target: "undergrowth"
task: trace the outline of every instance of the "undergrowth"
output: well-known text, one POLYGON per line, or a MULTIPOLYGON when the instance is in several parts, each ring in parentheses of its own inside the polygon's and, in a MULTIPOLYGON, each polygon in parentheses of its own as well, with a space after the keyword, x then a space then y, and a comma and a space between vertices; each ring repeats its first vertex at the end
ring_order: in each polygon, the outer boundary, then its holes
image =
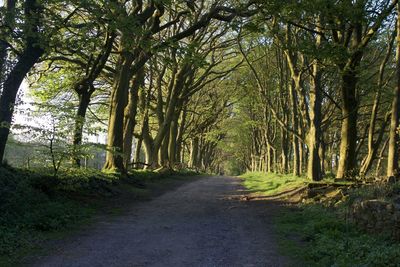
MULTIPOLYGON (((349 209, 354 201, 371 199, 392 200, 400 195, 400 183, 392 185, 388 184, 378 184, 351 189, 347 198, 338 205, 328 206, 311 201, 304 204, 285 206, 275 218, 275 223, 280 239, 279 243, 282 251, 292 260, 292 266, 340 266, 346 267, 361 266, 366 267, 371 266, 400 266, 400 243, 393 240, 382 228, 382 233, 372 235, 360 229, 349 220, 349 209)), ((247 173, 242 176, 244 186, 252 193, 266 195, 271 195, 305 185, 310 181, 305 178, 287 175, 256 173, 247 173)), ((321 182, 333 182, 330 176, 321 182)))
MULTIPOLYGON (((56 179, 52 174, 51 170, 45 169, 30 171, 8 167, 0 167, 0 266, 14 265, 15 260, 27 251, 36 248, 38 244, 52 233, 63 232, 87 221, 111 199, 123 194, 128 194, 134 197, 141 198, 149 197, 151 186, 158 183, 162 186, 171 174, 164 174, 147 171, 135 171, 122 178, 115 174, 105 174, 96 170, 62 169, 56 179)), ((183 176, 193 175, 193 172, 186 171, 181 173, 175 173, 174 176, 183 176)))
POLYGON ((316 204, 299 207, 295 210, 283 211, 275 220, 277 226, 278 232, 283 238, 280 243, 282 250, 295 261, 293 266, 385 266, 400 266, 400 244, 383 235, 372 235, 365 233, 346 220, 345 212, 329 208, 316 204))

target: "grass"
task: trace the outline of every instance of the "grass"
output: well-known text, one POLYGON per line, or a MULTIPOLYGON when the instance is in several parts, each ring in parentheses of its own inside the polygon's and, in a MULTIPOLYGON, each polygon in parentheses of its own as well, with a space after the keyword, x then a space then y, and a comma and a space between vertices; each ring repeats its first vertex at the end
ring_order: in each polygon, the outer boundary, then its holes
POLYGON ((294 260, 294 266, 393 266, 400 266, 400 244, 395 242, 383 235, 370 235, 360 230, 345 219, 342 212, 315 204, 299 207, 296 209, 286 210, 282 210, 281 214, 275 218, 275 223, 278 233, 281 237, 279 246, 283 252, 294 260))
POLYGON ((50 170, 45 169, 30 171, 8 167, 1 167, 0 173, 0 266, 15 266, 23 256, 37 250, 44 241, 67 233, 83 225, 90 223, 93 216, 100 213, 115 214, 120 214, 123 210, 121 202, 126 201, 149 199, 152 195, 166 190, 187 179, 188 176, 193 176, 194 172, 187 172, 171 174, 164 174, 146 171, 136 171, 131 173, 126 177, 122 178, 114 174, 105 174, 95 170, 63 169, 57 178, 53 177, 50 170))
POLYGON ((254 172, 250 172, 244 174, 240 176, 243 180, 243 184, 247 190, 251 193, 258 195, 262 195, 267 196, 273 195, 303 186, 307 183, 308 179, 304 177, 299 177, 288 175, 269 173, 254 172))
MULTIPOLYGON (((280 237, 279 244, 282 252, 292 259, 293 266, 379 266, 400 266, 400 243, 393 240, 386 234, 371 235, 353 225, 348 219, 349 206, 357 199, 390 199, 400 194, 400 183, 393 185, 377 185, 353 189, 348 199, 339 205, 327 207, 317 203, 301 204, 282 208, 279 214, 275 217, 274 222, 277 232, 280 237)), ((307 183, 307 179, 283 175, 256 173, 247 173, 242 176, 244 186, 251 192, 256 194, 271 195, 299 187, 307 183)), ((324 182, 328 181, 332 179, 325 179, 324 182)))

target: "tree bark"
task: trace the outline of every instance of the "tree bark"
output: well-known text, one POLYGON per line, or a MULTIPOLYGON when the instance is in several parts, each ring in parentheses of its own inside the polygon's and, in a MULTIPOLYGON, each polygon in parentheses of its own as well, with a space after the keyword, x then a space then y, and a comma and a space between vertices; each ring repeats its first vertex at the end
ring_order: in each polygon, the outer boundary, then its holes
POLYGON ((198 163, 199 145, 199 139, 198 137, 194 137, 191 141, 191 147, 190 156, 189 167, 193 169, 198 169, 198 163))
POLYGON ((126 50, 124 42, 122 39, 119 51, 120 53, 117 65, 117 68, 110 100, 110 109, 108 126, 107 145, 106 161, 103 169, 107 171, 125 172, 123 154, 123 146, 124 116, 124 111, 127 103, 129 87, 129 83, 133 75, 131 68, 134 58, 132 54, 126 50))
MULTIPOLYGON (((371 147, 369 147, 368 153, 364 160, 363 159, 362 165, 360 171, 360 176, 364 177, 370 170, 373 164, 373 163, 377 156, 378 150, 382 142, 383 138, 384 137, 386 128, 389 122, 391 116, 389 115, 392 113, 387 113, 381 124, 378 135, 377 139, 373 142, 371 147)), ((369 141, 368 145, 370 146, 371 144, 369 141)))
POLYGON ((288 173, 289 169, 288 154, 289 156, 289 145, 288 138, 286 130, 282 127, 281 128, 281 170, 284 174, 288 173))
POLYGON ((351 178, 356 174, 357 162, 356 154, 357 140, 357 129, 358 107, 358 103, 356 94, 357 76, 355 68, 344 69, 342 76, 342 84, 341 88, 342 100, 342 115, 343 119, 341 127, 341 136, 340 151, 338 169, 336 177, 339 179, 351 178))
POLYGON ((378 156, 378 159, 375 172, 376 177, 379 177, 381 172, 381 164, 384 157, 384 154, 388 145, 389 141, 389 138, 387 138, 383 144, 383 145, 378 156))
MULTIPOLYGON (((321 163, 319 155, 320 144, 321 134, 321 121, 322 117, 321 112, 322 99, 321 88, 321 76, 320 65, 318 60, 314 60, 312 68, 311 83, 309 99, 309 113, 310 121, 309 130, 307 135, 308 147, 308 157, 307 176, 314 181, 318 181, 322 179, 321 167, 321 163)), ((320 41, 320 36, 317 44, 319 47, 320 41)))
POLYGON ((388 151, 387 172, 387 177, 398 176, 399 172, 398 168, 399 152, 399 128, 400 106, 400 18, 400 2, 397 6, 397 28, 396 61, 396 86, 394 90, 393 100, 391 110, 391 115, 389 135, 388 151))
MULTIPOLYGON (((296 176, 300 176, 300 155, 299 144, 299 140, 297 136, 293 134, 292 137, 293 157, 293 175, 296 176)), ((298 132, 298 126, 297 107, 296 92, 294 88, 294 82, 292 82, 290 87, 289 90, 290 99, 292 110, 292 123, 293 131, 298 132)))
POLYGON ((386 126, 389 120, 389 116, 386 116, 381 126, 378 137, 376 141, 374 139, 376 123, 378 115, 378 111, 380 106, 381 100, 382 87, 384 86, 384 74, 386 65, 389 60, 392 53, 393 44, 396 36, 396 31, 394 31, 390 39, 386 54, 381 64, 379 69, 379 73, 377 85, 377 90, 375 94, 370 120, 368 132, 368 152, 365 158, 363 159, 360 170, 360 176, 364 177, 370 169, 376 157, 376 155, 383 137, 386 126))
POLYGON ((169 140, 168 155, 169 153, 169 167, 173 169, 175 168, 176 161, 177 157, 176 153, 177 151, 177 145, 178 139, 177 141, 178 135, 178 123, 179 113, 175 113, 175 114, 171 122, 169 140))
POLYGON ((150 135, 149 134, 149 125, 148 116, 146 113, 143 121, 142 130, 142 135, 144 147, 145 157, 145 164, 146 162, 145 169, 151 168, 152 163, 153 165, 156 160, 156 158, 154 158, 153 147, 153 141, 150 135))
POLYGON ((138 107, 139 90, 140 86, 142 86, 144 82, 144 68, 140 68, 132 80, 129 92, 128 103, 125 109, 124 116, 124 131, 123 135, 124 141, 123 147, 124 157, 124 165, 127 170, 130 162, 132 151, 133 134, 136 123, 137 105, 138 107))
POLYGON ((187 110, 187 106, 188 105, 184 104, 182 113, 179 127, 177 140, 176 155, 176 160, 180 161, 178 162, 180 163, 184 163, 183 160, 183 154, 184 148, 183 139, 183 135, 185 130, 186 124, 187 110))
POLYGON ((321 171, 321 176, 323 177, 326 173, 326 145, 323 141, 321 135, 321 138, 319 148, 319 155, 321 171))
POLYGON ((74 164, 79 167, 81 166, 81 158, 79 154, 79 147, 82 143, 83 133, 83 129, 86 115, 88 107, 89 107, 90 99, 91 95, 88 93, 84 93, 79 96, 79 101, 78 108, 75 119, 75 124, 73 142, 73 149, 74 153, 73 158, 74 164))
MULTIPOLYGON (((3 26, 7 33, 2 32, 4 33, 2 34, 7 35, 14 30, 15 11, 16 1, 14 0, 6 0, 5 2, 5 6, 6 14, 4 15, 4 19, 3 26)), ((7 53, 8 45, 5 41, 1 40, 0 41, 0 93, 2 90, 2 86, 6 77, 7 57, 7 53)))
POLYGON ((172 125, 168 125, 167 128, 166 133, 164 136, 164 140, 163 140, 158 152, 158 162, 157 164, 158 166, 167 167, 168 169, 169 165, 169 150, 168 152, 169 146, 169 142, 170 134, 169 136, 170 130, 170 126, 172 125))
POLYGON ((141 136, 137 139, 137 140, 135 148, 134 159, 134 163, 133 168, 135 169, 139 169, 140 167, 140 163, 139 165, 140 159, 140 154, 142 146, 142 142, 143 140, 141 136))
POLYGON ((7 141, 10 131, 16 98, 21 84, 23 80, 45 51, 40 45, 40 34, 37 29, 40 25, 40 15, 41 9, 36 0, 25 0, 25 21, 28 32, 23 32, 26 36, 25 44, 25 48, 18 58, 17 62, 5 79, 2 88, 2 92, 0 98, 0 164, 3 162, 4 154, 7 141))
POLYGON ((153 155, 151 157, 154 161, 151 164, 153 167, 158 164, 155 160, 156 159, 161 146, 164 139, 166 135, 169 131, 170 125, 174 115, 179 97, 180 94, 183 89, 184 85, 185 85, 186 75, 190 68, 190 64, 184 64, 177 74, 175 78, 174 84, 172 88, 171 95, 168 104, 163 122, 161 123, 156 136, 154 139, 152 151, 153 155))

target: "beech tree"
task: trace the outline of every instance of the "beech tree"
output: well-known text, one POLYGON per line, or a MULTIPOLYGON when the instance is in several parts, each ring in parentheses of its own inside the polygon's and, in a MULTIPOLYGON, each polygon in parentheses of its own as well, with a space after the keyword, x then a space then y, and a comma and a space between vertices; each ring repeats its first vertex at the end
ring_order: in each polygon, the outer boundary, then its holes
MULTIPOLYGON (((254 3, 249 3, 239 9, 221 5, 214 3, 210 5, 205 1, 200 3, 198 15, 194 15, 194 20, 185 21, 188 13, 195 12, 196 6, 187 6, 182 10, 179 2, 177 4, 178 9, 170 15, 168 21, 164 23, 162 20, 168 16, 164 12, 175 6, 175 2, 166 4, 156 1, 148 1, 146 4, 141 1, 133 2, 133 8, 128 10, 122 3, 115 9, 114 17, 122 19, 122 22, 117 23, 118 30, 120 34, 118 51, 119 57, 117 61, 116 70, 111 97, 111 104, 108 130, 107 145, 108 147, 107 158, 104 169, 111 170, 124 171, 123 158, 123 121, 128 93, 129 83, 136 72, 154 55, 155 51, 162 49, 173 43, 190 36, 198 30, 208 25, 212 19, 216 19, 228 22, 232 20, 237 14, 248 15, 248 7, 254 3), (179 30, 175 34, 164 39, 148 43, 152 36, 178 24, 180 25, 179 30), (135 25, 135 31, 125 25, 135 25), (184 21, 190 24, 185 25, 184 21), (138 31, 142 34, 137 35, 138 31)), ((160 145, 163 133, 155 140, 156 148, 160 145)), ((169 113, 168 117, 172 116, 172 109, 169 113)), ((164 124, 169 124, 168 119, 164 124)))
POLYGON ((39 104, 71 108, 74 121, 68 140, 76 153, 69 159, 77 167, 81 161, 80 149, 87 135, 100 125, 107 135, 105 171, 127 173, 132 168, 171 170, 188 167, 193 169, 223 173, 226 167, 236 172, 257 171, 302 175, 316 181, 329 174, 339 179, 363 179, 381 175, 384 168, 388 177, 398 176, 398 145, 399 105, 398 74, 399 35, 396 11, 398 0, 372 1, 184 1, 113 1, 107 4, 94 1, 48 2, 32 0, 20 2, 9 0, 1 7, 0 60, 1 107, 0 155, 4 154, 5 146, 20 85, 27 75, 31 94, 39 104))

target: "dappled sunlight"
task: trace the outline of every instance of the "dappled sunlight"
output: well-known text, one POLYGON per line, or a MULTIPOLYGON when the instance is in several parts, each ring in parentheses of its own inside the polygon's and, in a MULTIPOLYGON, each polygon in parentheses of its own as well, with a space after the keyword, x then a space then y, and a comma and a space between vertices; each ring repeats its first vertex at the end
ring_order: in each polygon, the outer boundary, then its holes
POLYGON ((400 70, 400 0, 295 0, 130 0, 124 1, 0 0, 0 266, 18 266, 25 252, 35 248, 49 235, 62 233, 94 218, 96 213, 108 216, 109 205, 116 205, 115 210, 130 209, 129 221, 121 222, 125 231, 95 232, 86 247, 76 246, 69 247, 80 261, 54 259, 48 266, 78 265, 143 266, 285 266, 271 239, 273 210, 280 207, 277 202, 296 212, 286 214, 293 231, 308 232, 299 242, 311 253, 300 252, 294 257, 307 260, 307 266, 400 266, 400 204, 400 70), (146 253, 141 253, 142 244, 146 244, 146 253), (134 218, 135 211, 145 218, 134 218), (272 247, 271 261, 266 256, 272 247), (295 224, 304 223, 305 229, 295 224))
POLYGON ((267 174, 265 173, 256 172, 254 173, 247 173, 241 176, 244 180, 243 184, 250 194, 255 195, 259 195, 268 196, 278 194, 282 192, 289 191, 296 188, 303 186, 308 180, 303 177, 293 177, 289 175, 276 174, 272 173, 267 174))

